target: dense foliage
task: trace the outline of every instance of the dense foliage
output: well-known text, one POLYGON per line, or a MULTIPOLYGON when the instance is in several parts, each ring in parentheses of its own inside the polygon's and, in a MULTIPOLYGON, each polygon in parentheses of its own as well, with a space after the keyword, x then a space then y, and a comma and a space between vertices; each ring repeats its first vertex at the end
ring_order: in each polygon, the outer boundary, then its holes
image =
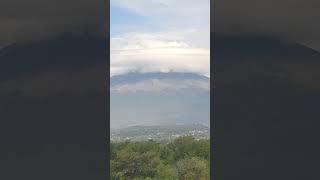
POLYGON ((112 180, 209 180, 210 144, 210 140, 208 139, 197 140, 190 136, 176 138, 173 142, 166 144, 162 144, 154 141, 136 142, 132 142, 128 141, 124 142, 111 142, 111 167, 110 171, 112 180))

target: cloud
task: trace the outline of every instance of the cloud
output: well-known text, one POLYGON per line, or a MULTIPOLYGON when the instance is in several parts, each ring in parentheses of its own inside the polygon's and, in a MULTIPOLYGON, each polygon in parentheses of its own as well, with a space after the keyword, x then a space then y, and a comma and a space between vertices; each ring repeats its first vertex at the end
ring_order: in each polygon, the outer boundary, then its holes
POLYGON ((185 72, 192 72, 207 76, 210 74, 210 11, 209 0, 201 0, 197 1, 189 0, 156 0, 152 1, 148 0, 111 0, 112 6, 117 6, 139 14, 148 18, 148 22, 140 26, 132 27, 128 29, 122 29, 118 26, 110 26, 112 31, 121 29, 121 34, 111 38, 111 76, 126 73, 131 71, 148 72, 153 72, 157 71, 164 72, 170 71, 185 72))
POLYGON ((134 33, 128 33, 120 37, 115 37, 111 38, 111 76, 126 73, 131 71, 150 72, 154 72, 158 71, 163 72, 171 71, 184 72, 192 72, 204 75, 209 77, 210 71, 210 50, 211 49, 199 46, 195 42, 193 45, 193 36, 198 33, 201 36, 199 32, 195 31, 189 31, 185 32, 172 32, 142 33, 138 32, 134 33), (193 34, 190 36, 186 36, 186 34, 193 34))

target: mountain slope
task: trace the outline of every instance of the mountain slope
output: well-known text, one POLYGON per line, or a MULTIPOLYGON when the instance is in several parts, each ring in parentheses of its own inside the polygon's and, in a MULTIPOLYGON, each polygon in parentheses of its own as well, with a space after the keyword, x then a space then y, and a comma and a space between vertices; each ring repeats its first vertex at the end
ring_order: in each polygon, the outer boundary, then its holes
POLYGON ((210 86, 209 78, 191 73, 184 73, 171 72, 167 73, 130 73, 125 75, 117 76, 111 78, 111 101, 110 105, 111 111, 111 128, 121 128, 134 125, 167 125, 179 123, 198 123, 209 124, 210 104, 209 100, 210 94, 209 90, 210 86))
POLYGON ((166 73, 154 72, 152 73, 131 73, 124 75, 115 76, 111 78, 111 91, 116 92, 136 92, 140 91, 149 92, 162 92, 166 91, 191 90, 191 89, 196 90, 209 91, 210 87, 209 78, 202 76, 190 73, 182 73, 172 72, 166 73))

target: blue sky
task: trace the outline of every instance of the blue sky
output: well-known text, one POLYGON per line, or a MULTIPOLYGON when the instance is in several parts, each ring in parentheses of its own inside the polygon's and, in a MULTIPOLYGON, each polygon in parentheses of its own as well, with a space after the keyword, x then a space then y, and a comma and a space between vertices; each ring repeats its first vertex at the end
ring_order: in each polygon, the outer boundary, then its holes
POLYGON ((146 24, 148 22, 149 18, 145 16, 143 16, 129 9, 121 7, 113 6, 111 4, 111 20, 110 22, 111 36, 117 36, 122 34, 123 33, 116 30, 117 27, 130 26, 142 26, 146 24))
POLYGON ((179 72, 191 72, 203 75, 209 76, 210 72, 210 0, 142 0, 111 0, 111 61, 111 76, 131 72, 129 71, 156 72, 172 71, 179 72))

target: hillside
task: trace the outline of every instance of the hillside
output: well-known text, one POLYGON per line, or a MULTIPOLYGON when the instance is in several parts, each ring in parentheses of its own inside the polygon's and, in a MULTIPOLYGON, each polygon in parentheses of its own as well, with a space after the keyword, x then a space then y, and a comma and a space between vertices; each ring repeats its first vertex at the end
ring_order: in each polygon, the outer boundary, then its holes
POLYGON ((164 73, 156 72, 158 73, 132 73, 111 77, 111 99, 110 103, 111 117, 111 128, 122 128, 137 125, 159 125, 186 124, 202 123, 203 124, 209 125, 210 105, 209 96, 210 98, 210 82, 209 78, 197 74, 172 72, 164 73))

